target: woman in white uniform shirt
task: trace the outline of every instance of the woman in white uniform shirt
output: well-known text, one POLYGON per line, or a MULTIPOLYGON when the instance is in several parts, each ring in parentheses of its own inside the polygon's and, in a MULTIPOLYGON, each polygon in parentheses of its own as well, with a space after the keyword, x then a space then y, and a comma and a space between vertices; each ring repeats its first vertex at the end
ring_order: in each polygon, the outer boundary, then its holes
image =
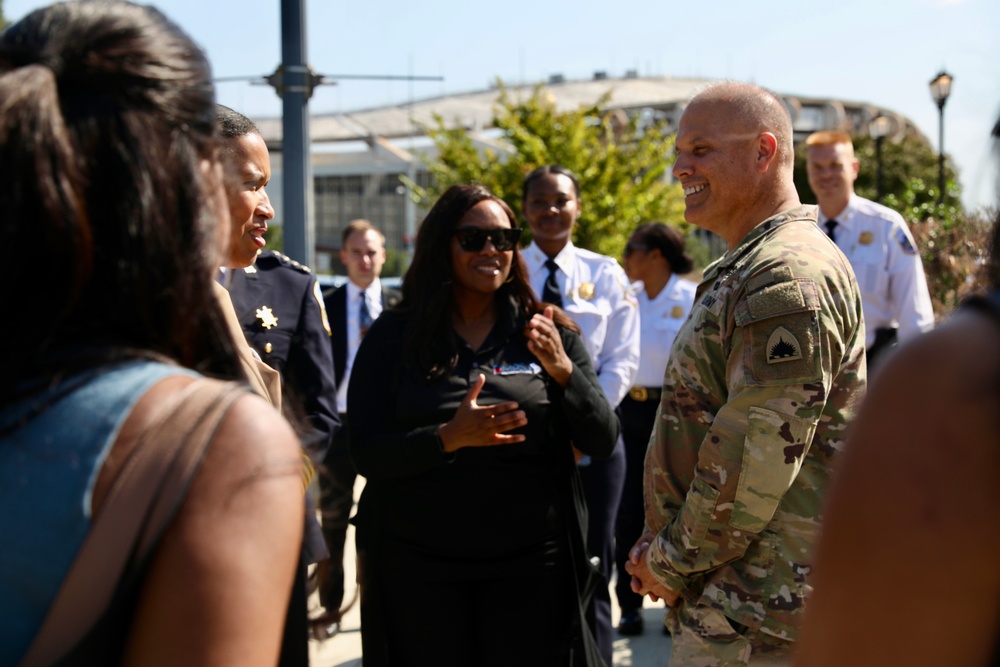
MULTIPOLYGON (((612 408, 616 408, 632 385, 639 361, 639 312, 627 276, 615 259, 575 246, 570 237, 582 210, 579 183, 572 171, 560 166, 542 166, 527 175, 523 185, 522 212, 532 231, 532 242, 522 253, 529 275, 529 281, 539 300, 561 306, 580 328, 595 367, 601 387, 612 408)), ((592 556, 600 557, 602 574, 609 580, 614 569, 615 551, 614 546, 615 524, 625 471, 624 447, 619 443, 608 460, 595 460, 579 469, 588 506, 588 548, 592 556)), ((594 595, 594 633, 606 663, 611 665, 613 637, 610 598, 607 586, 599 586, 594 595)), ((638 534, 631 537, 630 548, 638 534)))
POLYGON ((625 570, 630 545, 644 530, 643 481, 644 458, 660 399, 663 376, 672 345, 679 329, 693 306, 697 284, 679 277, 693 269, 693 259, 686 253, 684 238, 677 229, 655 221, 641 225, 633 232, 623 252, 623 263, 629 278, 637 282, 633 285, 638 299, 641 325, 640 344, 640 366, 632 387, 620 405, 626 463, 626 475, 616 525, 616 563, 618 570, 616 592, 621 612, 619 634, 636 635, 643 632, 642 597, 631 590, 631 577, 625 570))

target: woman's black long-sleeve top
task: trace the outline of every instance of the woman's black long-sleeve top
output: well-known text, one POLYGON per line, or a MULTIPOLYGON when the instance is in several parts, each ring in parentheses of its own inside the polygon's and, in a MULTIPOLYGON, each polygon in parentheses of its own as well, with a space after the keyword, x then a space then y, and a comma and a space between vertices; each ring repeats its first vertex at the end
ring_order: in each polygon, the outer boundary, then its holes
POLYGON ((565 389, 551 379, 528 349, 523 320, 514 316, 513 304, 500 318, 479 350, 474 351, 458 337, 458 363, 449 376, 432 380, 402 356, 406 316, 395 312, 384 313, 365 336, 354 363, 348 394, 351 454, 359 473, 367 478, 357 516, 359 548, 373 538, 378 540, 379 548, 412 566, 418 564, 424 575, 448 578, 476 578, 487 567, 492 574, 532 571, 552 565, 565 533, 565 485, 557 484, 555 461, 565 461, 571 443, 584 452, 598 458, 610 456, 618 436, 618 421, 603 394, 581 338, 573 332, 561 329, 563 345, 575 368, 565 389), (523 443, 443 452, 436 430, 450 419, 480 373, 487 377, 476 403, 482 406, 515 400, 526 414, 528 424, 515 432, 527 436, 523 443), (552 448, 564 448, 564 457, 552 448))

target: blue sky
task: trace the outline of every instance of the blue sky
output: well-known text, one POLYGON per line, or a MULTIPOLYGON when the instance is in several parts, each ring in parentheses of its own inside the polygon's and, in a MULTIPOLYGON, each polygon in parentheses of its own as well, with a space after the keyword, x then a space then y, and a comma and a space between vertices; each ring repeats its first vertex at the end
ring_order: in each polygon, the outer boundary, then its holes
MULTIPOLYGON (((877 104, 906 114, 937 147, 938 112, 926 85, 942 67, 956 78, 945 111, 945 149, 958 165, 967 206, 996 203, 996 164, 987 135, 1000 110, 1000 3, 995 0, 780 0, 755 3, 733 0, 681 4, 662 0, 603 1, 509 0, 488 3, 477 0, 386 1, 306 0, 308 59, 318 73, 415 75, 445 76, 445 82, 346 81, 317 89, 310 106, 314 112, 351 110, 483 88, 498 77, 509 83, 540 81, 560 72, 568 79, 588 78, 598 69, 616 77, 633 68, 642 75, 690 76, 750 81, 782 93, 833 97, 877 104)), ((217 76, 271 74, 280 62, 279 0, 164 0, 155 4, 207 50, 217 76)), ((253 116, 280 116, 280 101, 270 87, 236 83, 220 83, 218 100, 253 116)), ((11 20, 48 3, 35 0, 4 0, 4 13, 11 20)))

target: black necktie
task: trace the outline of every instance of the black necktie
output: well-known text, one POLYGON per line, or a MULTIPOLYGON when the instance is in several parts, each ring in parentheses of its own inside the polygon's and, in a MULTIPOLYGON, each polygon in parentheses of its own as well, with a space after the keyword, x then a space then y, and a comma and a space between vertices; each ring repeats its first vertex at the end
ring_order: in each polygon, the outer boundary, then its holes
POLYGON ((834 229, 835 229, 838 223, 836 219, 829 219, 824 223, 827 231, 827 234, 831 240, 835 241, 834 229))
POLYGON ((545 266, 550 270, 543 287, 542 301, 562 307, 563 304, 557 280, 556 273, 558 266, 555 261, 551 259, 546 259, 545 266))
POLYGON ((369 308, 368 301, 364 292, 362 292, 359 313, 359 323, 360 335, 365 336, 373 321, 369 308))

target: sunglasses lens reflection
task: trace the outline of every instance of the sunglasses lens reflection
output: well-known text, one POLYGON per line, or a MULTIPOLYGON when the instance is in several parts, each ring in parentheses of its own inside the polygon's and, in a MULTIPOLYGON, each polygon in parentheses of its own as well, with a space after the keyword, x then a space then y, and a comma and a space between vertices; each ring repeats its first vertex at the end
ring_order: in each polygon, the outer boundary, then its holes
POLYGON ((470 252, 477 252, 482 250, 488 237, 498 252, 504 252, 512 250, 520 235, 521 229, 494 229, 466 228, 457 230, 455 233, 458 238, 459 244, 463 251, 470 252))

